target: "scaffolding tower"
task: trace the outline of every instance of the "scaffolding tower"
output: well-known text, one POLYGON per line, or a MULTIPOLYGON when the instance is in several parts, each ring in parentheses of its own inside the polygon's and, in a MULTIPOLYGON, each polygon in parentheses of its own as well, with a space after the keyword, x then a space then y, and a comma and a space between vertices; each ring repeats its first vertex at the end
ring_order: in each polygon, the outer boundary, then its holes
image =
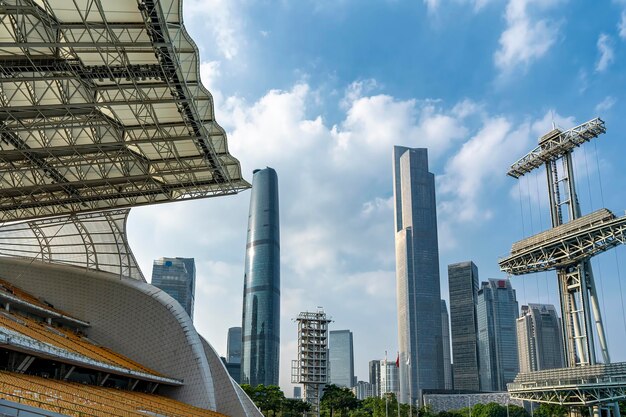
POLYGON ((572 153, 575 148, 606 132, 604 122, 597 118, 565 131, 555 128, 540 138, 538 146, 511 166, 507 174, 517 179, 537 168, 545 165, 552 228, 513 244, 510 255, 499 262, 501 270, 509 274, 520 275, 555 269, 557 276, 563 324, 563 338, 567 368, 519 374, 508 387, 512 397, 531 401, 565 405, 593 407, 595 414, 599 415, 600 409, 607 407, 619 416, 616 400, 626 398, 626 364, 611 364, 590 260, 594 256, 625 242, 626 216, 617 217, 607 209, 602 209, 587 215, 582 215, 576 192, 572 153), (594 338, 594 324, 600 348, 603 364, 597 361, 594 338))
POLYGON ((327 382, 328 372, 328 325, 331 321, 321 309, 316 312, 302 312, 296 319, 298 327, 298 359, 292 361, 292 383, 302 384, 304 389, 304 399, 312 406, 309 415, 319 417, 320 412, 319 407, 322 392, 327 382))

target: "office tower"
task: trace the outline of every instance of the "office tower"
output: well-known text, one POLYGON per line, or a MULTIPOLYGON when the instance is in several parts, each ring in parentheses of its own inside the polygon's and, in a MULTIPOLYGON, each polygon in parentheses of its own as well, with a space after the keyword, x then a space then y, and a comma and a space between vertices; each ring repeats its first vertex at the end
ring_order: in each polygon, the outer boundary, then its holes
POLYGON ((383 397, 388 393, 393 393, 397 398, 399 394, 399 370, 398 365, 396 361, 389 361, 385 359, 380 361, 380 396, 383 397))
POLYGON ((478 270, 473 262, 469 261, 448 265, 448 280, 449 284, 451 333, 454 370, 453 384, 454 389, 480 391, 479 362, 476 312, 477 296, 479 287, 478 270))
POLYGON ((355 395, 358 400, 363 400, 367 398, 374 397, 373 387, 371 383, 363 381, 358 381, 353 389, 355 395))
POLYGON ((409 402, 414 403, 420 399, 419 392, 423 389, 440 389, 444 387, 444 381, 439 270, 437 227, 434 175, 428 171, 427 149, 417 149, 395 146, 393 152, 394 169, 393 174, 394 187, 395 217, 396 274, 398 309, 400 402, 405 403, 409 402))
POLYGON ((351 331, 346 330, 329 331, 329 379, 331 384, 350 388, 354 386, 354 370, 353 347, 353 336, 351 331))
POLYGON ((254 170, 248 222, 244 283, 244 292, 242 334, 242 382, 255 386, 260 384, 269 385, 278 385, 279 372, 280 300, 280 257, 278 183, 275 169, 269 168, 254 170))
POLYGON ((239 384, 241 380, 241 327, 232 327, 228 329, 227 348, 226 368, 231 377, 239 384))
POLYGON ((151 284, 161 289, 177 300, 193 321, 194 296, 195 292, 195 265, 194 258, 168 258, 164 257, 153 261, 153 267, 151 284))
POLYGON ((232 327, 228 329, 227 348, 227 359, 228 363, 241 363, 241 351, 242 331, 242 327, 232 327))
POLYGON ((517 320, 517 335, 520 372, 524 373, 555 368, 561 368, 565 366, 560 319, 554 306, 547 304, 531 304, 522 306, 522 314, 517 320))
POLYGON ((512 287, 509 280, 491 279, 487 282, 483 282, 478 292, 477 313, 479 355, 481 391, 505 391, 507 383, 512 382, 519 370, 517 345, 516 326, 518 311, 518 304, 516 298, 515 291, 512 287))
POLYGON ((444 387, 447 391, 453 389, 453 382, 450 343, 450 339, 449 318, 447 306, 445 300, 441 300, 441 308, 442 330, 443 357, 444 377, 444 387))
POLYGON ((373 396, 380 396, 380 366, 381 360, 373 360, 369 362, 369 381, 372 386, 373 396))

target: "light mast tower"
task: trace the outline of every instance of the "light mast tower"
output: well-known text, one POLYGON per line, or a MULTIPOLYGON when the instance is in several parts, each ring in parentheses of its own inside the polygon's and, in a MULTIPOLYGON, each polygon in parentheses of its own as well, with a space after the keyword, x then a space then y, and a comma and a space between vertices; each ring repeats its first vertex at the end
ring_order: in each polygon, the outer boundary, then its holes
MULTIPOLYGON (((594 256, 625 242, 626 216, 617 217, 606 208, 582 216, 576 192, 572 154, 575 148, 606 132, 604 122, 597 118, 565 131, 554 129, 540 138, 538 147, 513 164, 507 174, 517 179, 537 168, 545 165, 552 228, 513 244, 510 255, 499 262, 501 270, 510 274, 519 275, 556 269, 563 322, 563 337, 566 361, 568 368, 520 374, 508 388, 513 397, 533 401, 575 406, 602 406, 626 397, 626 363, 611 364, 590 260, 594 256), (594 339, 594 323, 602 356, 603 365, 597 362, 594 339)), ((615 406, 615 411, 618 416, 620 411, 615 406)))

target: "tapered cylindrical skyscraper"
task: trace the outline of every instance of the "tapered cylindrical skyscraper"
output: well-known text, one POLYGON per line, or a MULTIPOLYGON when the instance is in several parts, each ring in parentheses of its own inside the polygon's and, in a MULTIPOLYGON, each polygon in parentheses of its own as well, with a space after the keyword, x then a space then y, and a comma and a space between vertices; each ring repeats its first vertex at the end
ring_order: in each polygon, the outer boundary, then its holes
POLYGON ((241 382, 255 386, 260 384, 269 385, 278 385, 279 378, 280 306, 280 256, 279 223, 278 183, 276 171, 270 167, 254 171, 248 226, 245 264, 242 336, 241 382))
POLYGON ((394 176, 396 272, 398 312, 399 347, 399 377, 400 385, 399 400, 403 403, 421 404, 421 394, 424 389, 444 389, 443 349, 436 209, 434 175, 428 171, 427 149, 394 146, 394 176))

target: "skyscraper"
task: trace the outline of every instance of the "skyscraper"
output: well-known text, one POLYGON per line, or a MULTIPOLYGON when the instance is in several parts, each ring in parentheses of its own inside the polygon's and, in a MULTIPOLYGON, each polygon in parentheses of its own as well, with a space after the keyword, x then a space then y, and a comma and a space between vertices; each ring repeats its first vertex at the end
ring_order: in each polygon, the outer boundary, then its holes
POLYGON ((336 330, 329 332, 329 356, 330 370, 329 368, 330 383, 343 387, 351 388, 354 384, 353 336, 351 331, 347 330, 336 330))
POLYGON ((453 389, 453 382, 451 357, 450 342, 450 337, 449 318, 447 306, 445 300, 441 300, 442 335, 443 353, 444 381, 444 388, 448 390, 453 389))
POLYGON ((152 277, 151 284, 161 289, 178 301, 188 314, 193 321, 194 298, 195 290, 195 263, 194 258, 169 258, 163 257, 153 261, 152 277))
POLYGON ((427 149, 418 149, 395 146, 393 153, 394 172, 393 170, 395 210, 395 233, 399 344, 399 369, 400 391, 399 399, 402 403, 415 402, 420 399, 419 392, 423 389, 440 389, 444 387, 444 382, 438 246, 434 175, 428 171, 428 162, 427 149))
POLYGON ((260 384, 269 385, 278 385, 279 374, 280 308, 280 257, 278 183, 275 169, 269 168, 254 170, 249 215, 245 265, 243 314, 242 323, 242 353, 241 364, 242 382, 255 386, 260 384))
POLYGON ((565 363, 562 342, 562 332, 560 319, 554 306, 547 304, 530 304, 522 307, 521 315, 517 320, 517 331, 519 362, 520 372, 524 373, 535 371, 564 367, 565 363))
POLYGON ((473 262, 469 261, 448 265, 448 275, 450 302, 450 313, 453 360, 454 364, 454 389, 480 391, 479 360, 477 340, 477 329, 476 312, 477 296, 479 285, 477 267, 473 262))
POLYGON ((491 279, 487 282, 483 282, 478 292, 477 313, 479 355, 481 391, 505 391, 507 383, 512 382, 519 370, 517 345, 516 324, 518 309, 515 291, 512 287, 509 280, 491 279))
POLYGON ((228 329, 227 348, 226 367, 230 375, 237 383, 241 383, 241 359, 242 331, 241 327, 232 327, 228 329))
POLYGON ((228 363, 241 363, 242 329, 241 327, 232 327, 228 329, 227 348, 227 359, 228 363))
POLYGON ((381 371, 380 366, 381 360, 371 360, 369 363, 369 381, 372 386, 372 395, 377 397, 380 396, 380 373, 381 371))

